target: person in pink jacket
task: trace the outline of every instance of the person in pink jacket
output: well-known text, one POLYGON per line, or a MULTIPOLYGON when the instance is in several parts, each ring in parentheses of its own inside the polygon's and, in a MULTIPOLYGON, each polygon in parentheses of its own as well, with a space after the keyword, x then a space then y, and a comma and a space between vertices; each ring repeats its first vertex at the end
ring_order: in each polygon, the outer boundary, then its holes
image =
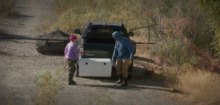
POLYGON ((70 35, 70 42, 66 45, 64 53, 64 61, 67 62, 68 66, 69 73, 68 82, 69 85, 75 85, 76 83, 73 79, 74 73, 76 69, 75 65, 75 61, 79 60, 78 59, 78 51, 76 43, 77 37, 74 35, 70 35))

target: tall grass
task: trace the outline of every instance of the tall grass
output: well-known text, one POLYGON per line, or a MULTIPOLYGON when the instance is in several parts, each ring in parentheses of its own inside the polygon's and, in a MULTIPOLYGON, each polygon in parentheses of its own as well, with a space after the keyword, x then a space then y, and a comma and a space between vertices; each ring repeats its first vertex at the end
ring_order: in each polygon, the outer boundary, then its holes
POLYGON ((180 66, 173 67, 167 68, 166 67, 163 73, 166 77, 166 79, 165 81, 168 86, 173 88, 174 90, 175 91, 183 93, 183 95, 178 97, 174 97, 181 101, 188 104, 199 105, 218 105, 220 102, 219 97, 220 99, 220 91, 219 93, 220 85, 220 75, 218 74, 216 74, 206 70, 201 70, 194 67, 189 64, 185 64, 180 67, 180 66))
POLYGON ((220 91, 219 93, 220 87, 220 77, 218 74, 214 74, 210 72, 198 70, 189 70, 184 73, 178 76, 179 84, 178 88, 179 87, 184 93, 191 94, 188 96, 193 98, 189 99, 187 100, 201 105, 218 105, 220 102, 220 91))

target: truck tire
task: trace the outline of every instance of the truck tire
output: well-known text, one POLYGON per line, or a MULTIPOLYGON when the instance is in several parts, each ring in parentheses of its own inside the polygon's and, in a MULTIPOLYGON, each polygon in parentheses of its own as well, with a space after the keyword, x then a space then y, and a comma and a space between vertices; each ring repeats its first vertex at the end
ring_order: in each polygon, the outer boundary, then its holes
POLYGON ((130 67, 128 69, 128 80, 131 80, 132 76, 133 66, 133 62, 130 67))

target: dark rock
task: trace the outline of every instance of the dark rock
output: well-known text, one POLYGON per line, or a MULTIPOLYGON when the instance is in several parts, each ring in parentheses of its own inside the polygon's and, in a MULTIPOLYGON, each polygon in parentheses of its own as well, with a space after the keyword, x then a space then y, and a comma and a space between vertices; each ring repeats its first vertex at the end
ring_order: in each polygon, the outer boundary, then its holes
POLYGON ((35 38, 40 39, 57 39, 66 40, 68 41, 63 41, 47 40, 37 40, 36 43, 36 50, 40 53, 56 53, 63 54, 64 52, 65 47, 66 45, 69 41, 69 34, 68 34, 57 29, 53 31, 42 35, 39 35, 35 38))

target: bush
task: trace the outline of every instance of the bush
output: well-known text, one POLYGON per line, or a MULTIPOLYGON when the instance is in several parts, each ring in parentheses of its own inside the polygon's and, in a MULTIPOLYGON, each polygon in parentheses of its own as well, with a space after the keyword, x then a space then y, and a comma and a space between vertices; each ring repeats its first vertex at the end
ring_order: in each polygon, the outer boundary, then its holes
POLYGON ((56 96, 58 93, 58 91, 63 89, 64 87, 64 81, 67 79, 63 76, 64 72, 61 70, 56 70, 55 75, 53 75, 48 71, 47 71, 44 73, 38 76, 37 75, 34 82, 37 87, 37 88, 36 92, 35 97, 32 98, 32 100, 34 104, 35 105, 53 105, 57 103, 58 102, 58 98, 56 96))
POLYGON ((193 52, 190 54, 187 47, 181 40, 175 39, 168 37, 164 36, 166 37, 163 37, 163 40, 159 41, 158 41, 157 45, 156 45, 152 48, 151 49, 151 55, 156 56, 162 57, 163 58, 167 60, 171 66, 178 66, 182 65, 186 63, 195 64, 199 61, 199 57, 196 56, 193 52))

